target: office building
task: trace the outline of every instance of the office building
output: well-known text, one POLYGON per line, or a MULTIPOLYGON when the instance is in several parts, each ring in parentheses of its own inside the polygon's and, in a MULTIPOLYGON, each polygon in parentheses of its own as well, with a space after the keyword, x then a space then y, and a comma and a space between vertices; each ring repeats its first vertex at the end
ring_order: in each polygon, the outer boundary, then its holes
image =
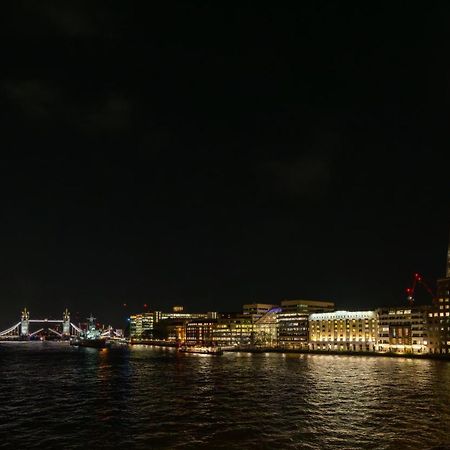
POLYGON ((162 339, 161 336, 165 336, 170 340, 184 339, 185 329, 185 323, 190 320, 204 319, 216 317, 217 313, 213 312, 203 313, 188 313, 184 311, 184 307, 178 305, 173 307, 171 312, 151 311, 130 315, 130 335, 131 339, 162 339), (166 320, 167 323, 163 324, 166 320), (182 332, 180 327, 183 328, 182 332), (155 332, 155 327, 157 328, 155 332))
POLYGON ((308 349, 309 337, 309 317, 311 313, 332 312, 335 308, 334 302, 306 300, 283 300, 281 303, 281 311, 277 315, 278 336, 277 337, 279 347, 297 349, 308 349))
POLYGON ((214 326, 213 331, 213 339, 214 343, 220 346, 225 347, 245 346, 253 343, 254 335, 254 320, 252 314, 238 314, 225 314, 220 316, 214 326))
POLYGON ((413 306, 411 307, 392 307, 380 308, 377 310, 378 318, 378 331, 377 350, 383 352, 408 353, 424 353, 428 352, 428 333, 427 318, 430 308, 429 306, 413 306))
POLYGON ((217 319, 192 319, 186 323, 185 328, 185 341, 186 345, 194 345, 209 346, 214 345, 214 338, 213 331, 215 326, 217 322, 217 319))
POLYGON ((177 343, 181 344, 185 342, 186 335, 185 334, 186 329, 185 327, 188 320, 184 319, 177 319, 168 318, 159 321, 158 323, 154 325, 153 336, 154 340, 163 340, 168 342, 177 343))
POLYGON ((337 312, 319 313, 314 313, 309 316, 309 349, 314 350, 343 351, 374 351, 376 346, 378 331, 378 323, 376 311, 362 311, 358 312, 348 311, 335 311, 337 312))
POLYGON ((428 320, 430 336, 429 348, 431 353, 450 354, 450 266, 450 260, 447 267, 447 277, 437 280, 437 291, 433 303, 433 307, 428 314, 428 320))
POLYGON ((282 307, 274 307, 268 311, 255 322, 254 327, 254 345, 260 347, 276 347, 278 344, 278 314, 282 312, 282 307))
POLYGON ((153 336, 153 331, 154 325, 158 320, 158 312, 145 312, 145 313, 130 315, 130 339, 151 339, 153 336))
POLYGON ((183 306, 178 305, 173 307, 171 312, 165 313, 160 313, 161 320, 170 319, 183 319, 187 320, 194 319, 202 319, 209 318, 211 313, 191 313, 185 312, 183 306))
POLYGON ((433 301, 433 308, 428 314, 429 338, 429 348, 431 353, 450 354, 450 241, 447 253, 447 258, 446 277, 438 280, 436 295, 433 301))

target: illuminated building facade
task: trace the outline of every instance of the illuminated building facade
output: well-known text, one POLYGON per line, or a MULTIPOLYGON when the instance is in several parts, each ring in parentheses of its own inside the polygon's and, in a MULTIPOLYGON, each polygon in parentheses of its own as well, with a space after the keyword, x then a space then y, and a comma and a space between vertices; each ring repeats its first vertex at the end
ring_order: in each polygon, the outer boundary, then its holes
POLYGON ((450 354, 450 242, 447 253, 447 258, 446 277, 438 280, 436 296, 433 301, 433 309, 428 313, 429 337, 429 348, 431 353, 450 354))
POLYGON ((314 313, 309 316, 309 349, 314 350, 343 351, 374 351, 376 345, 378 334, 378 322, 376 312, 372 311, 353 312, 347 311, 335 311, 337 312, 319 313, 314 313))
POLYGON ((211 313, 191 313, 172 311, 173 312, 165 313, 161 313, 161 320, 170 319, 183 319, 187 320, 192 319, 205 319, 210 317, 207 315, 211 313))
POLYGON ((242 346, 253 344, 254 328, 254 320, 251 314, 229 314, 218 318, 213 328, 213 340, 215 344, 223 347, 242 346))
POLYGON ((179 339, 184 340, 185 334, 185 325, 188 320, 206 319, 216 315, 218 313, 190 313, 184 312, 184 307, 178 305, 173 307, 171 312, 166 313, 159 311, 146 312, 130 316, 130 339, 163 339, 161 336, 170 340, 175 340, 179 339), (166 320, 167 323, 163 324, 166 320))
POLYGON ((184 343, 186 338, 186 324, 188 321, 184 319, 165 319, 160 321, 154 326, 153 335, 154 340, 164 340, 169 342, 180 343, 184 343))
POLYGON ((195 320, 191 320, 186 323, 185 328, 186 329, 185 334, 186 339, 185 342, 188 345, 193 345, 210 346, 214 344, 214 328, 217 322, 217 319, 197 319, 195 320))
POLYGON ((153 335, 154 324, 157 322, 158 314, 157 312, 145 312, 145 313, 130 315, 130 339, 152 339, 153 335))
POLYGON ((330 312, 334 310, 335 306, 333 302, 305 300, 283 300, 281 303, 281 311, 277 315, 277 320, 278 334, 277 338, 279 347, 297 349, 308 349, 309 345, 309 317, 311 313, 330 312))
POLYGON ((428 331, 427 318, 430 308, 429 306, 413 306, 415 307, 401 308, 390 307, 388 308, 380 308, 377 310, 378 318, 378 331, 377 350, 383 352, 408 353, 424 353, 428 352, 428 331))
MULTIPOLYGON (((429 348, 431 353, 450 354, 450 277, 448 276, 447 278, 439 279, 437 283, 437 291, 432 310, 428 311, 429 334, 429 348)), ((449 267, 447 267, 447 275, 449 272, 449 267)))
POLYGON ((446 278, 449 279, 450 279, 450 238, 449 240, 449 244, 447 252, 447 259, 446 274, 446 278))
POLYGON ((281 307, 274 307, 266 312, 263 316, 256 320, 254 328, 254 345, 261 347, 276 347, 278 344, 278 314, 282 312, 281 307))

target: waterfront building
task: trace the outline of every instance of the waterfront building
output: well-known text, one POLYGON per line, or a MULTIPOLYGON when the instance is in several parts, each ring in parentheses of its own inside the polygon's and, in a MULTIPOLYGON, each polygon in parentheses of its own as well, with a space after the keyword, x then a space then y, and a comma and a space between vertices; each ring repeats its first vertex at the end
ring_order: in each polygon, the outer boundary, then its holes
POLYGON ((336 312, 318 313, 314 313, 309 316, 309 349, 314 350, 343 351, 374 351, 376 346, 378 331, 378 323, 376 311, 337 311, 336 312))
MULTIPOLYGON (((433 308, 428 313, 428 319, 430 335, 429 338, 429 348, 431 353, 441 353, 446 354, 450 353, 450 275, 445 278, 437 280, 437 289, 436 296, 433 302, 433 308)), ((447 274, 449 274, 449 268, 447 268, 447 274)))
POLYGON ((428 313, 429 339, 429 348, 431 353, 450 354, 450 241, 447 253, 447 258, 446 277, 438 280, 437 283, 437 290, 436 295, 433 300, 433 307, 428 313))
POLYGON ((222 347, 243 346, 252 344, 254 336, 254 319, 252 315, 246 314, 230 313, 232 314, 224 314, 219 317, 213 328, 213 339, 214 343, 222 347))
POLYGON ((329 312, 334 311, 335 307, 334 302, 309 300, 283 300, 281 303, 281 310, 277 315, 278 337, 277 335, 278 345, 283 348, 307 349, 309 340, 309 316, 313 313, 329 312))
POLYGON ((174 343, 184 343, 186 338, 186 324, 189 320, 176 318, 177 319, 168 318, 160 321, 154 325, 153 336, 154 340, 163 340, 174 343))
POLYGON ((450 354, 450 240, 447 252, 447 256, 446 277, 437 280, 437 288, 436 295, 433 300, 433 307, 428 313, 429 339, 429 348, 431 353, 450 354))
POLYGON ((158 312, 146 312, 138 314, 134 314, 130 316, 130 339, 151 339, 153 336, 153 331, 155 323, 157 323, 159 316, 158 312))
POLYGON ((254 345, 260 347, 276 347, 278 344, 278 314, 282 311, 281 307, 274 307, 266 312, 263 316, 256 320, 254 327, 254 345))
POLYGON ((187 322, 185 326, 185 343, 188 345, 195 345, 210 346, 214 344, 214 338, 213 331, 215 326, 217 322, 217 319, 194 319, 187 322))
POLYGON ((428 352, 428 334, 427 317, 430 310, 430 306, 424 305, 425 306, 399 307, 392 307, 380 308, 377 310, 378 318, 378 331, 377 350, 383 352, 412 353, 424 353, 428 352))
POLYGON ((208 313, 186 313, 183 306, 175 305, 170 312, 154 311, 145 312, 138 314, 134 314, 130 316, 130 339, 162 339, 158 336, 166 336, 170 340, 175 340, 179 339, 184 340, 185 332, 185 325, 188 320, 205 319, 215 316, 217 313, 210 312, 208 313), (166 321, 168 323, 161 324, 166 321))

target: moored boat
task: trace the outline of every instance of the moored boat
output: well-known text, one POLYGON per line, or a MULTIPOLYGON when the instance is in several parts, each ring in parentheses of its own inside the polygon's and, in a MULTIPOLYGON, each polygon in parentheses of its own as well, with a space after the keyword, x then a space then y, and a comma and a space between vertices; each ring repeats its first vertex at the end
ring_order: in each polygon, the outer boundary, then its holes
POLYGON ((219 347, 209 347, 189 346, 183 346, 178 349, 179 352, 186 353, 195 353, 199 354, 216 355, 222 355, 223 353, 222 349, 219 347))

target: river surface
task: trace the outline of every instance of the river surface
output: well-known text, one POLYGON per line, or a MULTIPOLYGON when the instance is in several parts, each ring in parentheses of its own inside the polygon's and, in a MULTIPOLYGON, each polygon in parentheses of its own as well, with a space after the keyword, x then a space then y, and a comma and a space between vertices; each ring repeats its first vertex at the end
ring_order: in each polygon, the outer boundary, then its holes
POLYGON ((20 449, 33 448, 93 448, 146 449, 156 448, 295 449, 450 449, 450 363, 441 361, 325 355, 227 353, 222 356, 178 354, 172 349, 139 346, 104 350, 72 348, 66 344, 38 343, 0 344, 0 447, 20 449))

